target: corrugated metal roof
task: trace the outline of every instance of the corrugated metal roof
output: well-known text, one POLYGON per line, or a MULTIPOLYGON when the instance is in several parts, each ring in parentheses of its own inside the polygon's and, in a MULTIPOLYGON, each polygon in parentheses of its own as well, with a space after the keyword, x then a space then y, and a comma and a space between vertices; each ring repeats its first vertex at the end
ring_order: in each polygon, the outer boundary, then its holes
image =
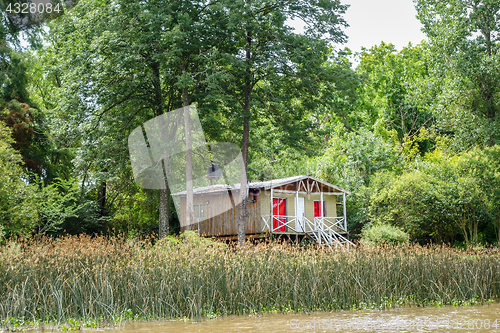
MULTIPOLYGON (((268 181, 254 182, 249 183, 249 188, 254 189, 263 189, 267 190, 285 185, 291 183, 307 179, 311 179, 316 181, 319 183, 332 188, 336 190, 347 194, 351 194, 350 192, 339 187, 314 177, 306 175, 301 175, 299 176, 288 177, 284 178, 271 180, 268 181)), ((199 194, 217 192, 223 191, 227 191, 228 189, 239 190, 241 184, 239 183, 233 186, 225 185, 221 185, 221 184, 202 187, 197 188, 193 189, 193 194, 199 194)), ((179 196, 186 195, 186 191, 183 191, 172 194, 172 196, 179 196)))

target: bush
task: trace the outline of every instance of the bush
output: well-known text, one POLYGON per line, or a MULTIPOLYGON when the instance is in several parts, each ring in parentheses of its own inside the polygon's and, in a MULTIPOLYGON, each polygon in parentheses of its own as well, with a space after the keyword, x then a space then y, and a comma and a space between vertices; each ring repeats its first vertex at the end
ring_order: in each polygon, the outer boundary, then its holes
POLYGON ((409 235, 399 228, 391 225, 385 224, 372 224, 362 230, 362 238, 361 242, 363 245, 370 246, 385 244, 395 245, 409 242, 409 235))
POLYGON ((395 225, 408 232, 412 240, 423 242, 431 240, 437 243, 454 243, 457 236, 462 237, 468 246, 478 245, 481 236, 483 242, 495 242, 495 230, 500 240, 500 167, 498 162, 500 154, 500 146, 496 146, 481 150, 475 150, 451 157, 440 150, 427 154, 423 160, 416 160, 412 168, 400 174, 379 173, 371 179, 371 194, 369 206, 369 215, 373 223, 395 225))
POLYGON ((407 232, 413 241, 425 242, 433 238, 438 243, 442 242, 453 243, 457 229, 454 224, 454 219, 448 214, 443 214, 450 206, 445 199, 452 189, 444 186, 446 184, 435 177, 419 170, 414 170, 401 175, 393 174, 378 174, 373 178, 371 186, 372 192, 369 205, 369 214, 372 223, 377 224, 397 226, 407 232))

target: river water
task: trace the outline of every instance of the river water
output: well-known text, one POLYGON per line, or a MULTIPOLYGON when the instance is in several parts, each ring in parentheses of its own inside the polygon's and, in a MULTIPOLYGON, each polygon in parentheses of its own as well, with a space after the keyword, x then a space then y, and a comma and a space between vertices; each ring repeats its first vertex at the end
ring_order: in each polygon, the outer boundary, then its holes
POLYGON ((104 330, 110 333, 120 332, 129 333, 134 332, 169 333, 192 332, 206 333, 233 332, 256 332, 263 333, 286 332, 403 332, 487 332, 491 333, 500 332, 500 304, 496 303, 488 305, 461 307, 417 307, 378 311, 372 310, 341 311, 330 313, 292 314, 271 314, 236 316, 229 316, 216 319, 204 319, 199 322, 185 321, 175 321, 136 323, 127 323, 118 328, 104 330))

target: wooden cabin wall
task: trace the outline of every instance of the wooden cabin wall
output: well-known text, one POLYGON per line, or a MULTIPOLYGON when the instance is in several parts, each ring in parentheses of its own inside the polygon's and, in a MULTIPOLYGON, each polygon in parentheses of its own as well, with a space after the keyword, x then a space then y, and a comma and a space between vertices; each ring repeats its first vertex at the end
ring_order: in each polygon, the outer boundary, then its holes
MULTIPOLYGON (((306 218, 313 222, 314 219, 314 201, 319 201, 321 197, 319 193, 313 193, 305 196, 305 214, 306 218)), ((336 196, 334 195, 323 195, 323 200, 325 201, 326 211, 326 217, 337 217, 336 196)))
POLYGON ((260 226, 261 217, 260 194, 260 190, 250 190, 248 197, 248 210, 249 216, 247 221, 246 232, 248 234, 257 234, 262 232, 262 228, 260 226))
MULTIPOLYGON (((236 210, 234 209, 230 199, 225 193, 221 192, 210 193, 197 195, 194 196, 194 204, 203 203, 207 203, 207 215, 209 218, 194 225, 190 230, 196 230, 200 227, 202 236, 226 236, 237 235, 237 227, 239 219, 239 213, 240 205, 236 205, 236 210)), ((249 214, 246 227, 246 234, 255 234, 261 232, 259 221, 261 216, 260 212, 259 197, 258 193, 249 192, 248 212, 249 214), (257 202, 250 202, 255 199, 257 202)), ((185 219, 185 197, 181 199, 181 219, 185 219)), ((235 199, 239 197, 239 190, 232 192, 235 199)), ((183 227, 181 232, 188 228, 183 227)))
POLYGON ((180 230, 181 232, 188 229, 182 226, 182 221, 185 221, 186 211, 186 197, 184 196, 185 197, 180 197, 180 212, 178 212, 178 216, 180 225, 181 225, 180 230))
MULTIPOLYGON (((260 208, 263 216, 264 215, 270 215, 271 211, 270 198, 270 191, 268 190, 262 190, 260 193, 260 208)), ((261 223, 262 227, 264 226, 264 222, 262 220, 261 223)))

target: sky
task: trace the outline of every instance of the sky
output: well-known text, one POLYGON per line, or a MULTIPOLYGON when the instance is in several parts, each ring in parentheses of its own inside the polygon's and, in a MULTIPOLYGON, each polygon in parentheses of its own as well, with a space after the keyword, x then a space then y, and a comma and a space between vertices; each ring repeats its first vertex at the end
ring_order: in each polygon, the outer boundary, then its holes
POLYGON ((394 44, 398 50, 405 46, 410 42, 415 45, 421 42, 426 37, 420 30, 422 26, 416 17, 416 11, 412 0, 343 0, 342 3, 350 5, 344 17, 350 27, 344 31, 349 38, 347 43, 343 45, 348 47, 354 52, 360 51, 362 47, 369 48, 382 42, 394 44))

